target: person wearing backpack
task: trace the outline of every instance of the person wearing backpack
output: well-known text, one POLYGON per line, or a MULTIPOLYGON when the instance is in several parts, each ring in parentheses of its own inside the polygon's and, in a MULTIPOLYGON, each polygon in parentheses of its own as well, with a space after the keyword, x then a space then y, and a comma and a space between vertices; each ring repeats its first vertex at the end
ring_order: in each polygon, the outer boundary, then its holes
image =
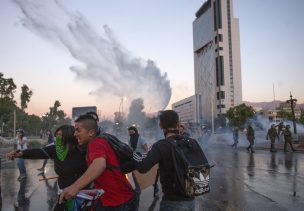
MULTIPOLYGON (((178 175, 184 176, 177 167, 178 163, 176 161, 177 157, 175 155, 174 151, 175 143, 190 143, 190 148, 197 149, 201 152, 201 149, 198 144, 194 139, 186 139, 179 135, 179 119, 178 115, 175 111, 171 110, 166 110, 161 113, 159 117, 160 121, 160 128, 164 131, 165 139, 160 140, 153 144, 151 149, 148 153, 146 157, 141 160, 143 161, 136 162, 136 168, 140 173, 144 173, 150 170, 155 164, 159 163, 160 182, 162 187, 163 195, 162 200, 160 203, 160 211, 195 211, 195 204, 194 195, 187 195, 185 192, 184 187, 181 186, 178 180, 178 175)), ((194 154, 196 157, 196 150, 194 150, 194 154)), ((209 182, 209 176, 208 179, 209 182)))
POLYGON ((113 166, 119 166, 118 159, 114 151, 106 139, 106 138, 98 136, 99 132, 96 116, 86 114, 80 116, 75 122, 75 136, 78 140, 79 145, 87 147, 86 159, 88 167, 87 171, 76 181, 70 186, 64 189, 60 196, 60 202, 73 198, 82 189, 92 182, 94 182, 95 189, 103 189, 104 193, 96 205, 94 211, 109 211, 113 210, 118 211, 134 211, 135 195, 132 187, 120 169, 110 168, 113 166))

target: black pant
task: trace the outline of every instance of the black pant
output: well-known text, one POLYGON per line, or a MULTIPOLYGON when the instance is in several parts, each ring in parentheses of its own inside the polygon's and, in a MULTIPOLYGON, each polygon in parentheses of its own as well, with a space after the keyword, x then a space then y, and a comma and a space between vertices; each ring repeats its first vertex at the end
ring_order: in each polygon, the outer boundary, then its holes
POLYGON ((102 204, 100 199, 99 202, 97 204, 96 209, 95 207, 94 211, 134 211, 135 209, 135 205, 136 197, 134 194, 134 197, 127 202, 123 204, 113 207, 107 206, 103 206, 102 204))

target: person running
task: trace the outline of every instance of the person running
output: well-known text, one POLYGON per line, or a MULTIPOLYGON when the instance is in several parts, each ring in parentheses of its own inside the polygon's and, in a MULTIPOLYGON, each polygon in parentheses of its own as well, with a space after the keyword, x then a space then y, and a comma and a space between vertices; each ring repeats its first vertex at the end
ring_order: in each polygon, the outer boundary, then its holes
MULTIPOLYGON (((85 159, 85 151, 79 148, 77 140, 74 136, 74 127, 70 125, 64 125, 56 129, 55 133, 56 137, 55 144, 49 145, 42 148, 33 149, 29 149, 22 151, 18 152, 12 151, 5 156, 9 159, 17 158, 28 159, 54 159, 54 169, 58 177, 58 185, 61 190, 67 187, 72 184, 86 171, 87 167, 85 159)), ((62 204, 57 203, 55 206, 54 211, 67 210, 67 204, 62 203, 62 204)))
POLYGON ((274 146, 276 136, 277 137, 279 141, 279 136, 275 128, 275 126, 276 125, 272 124, 270 129, 268 131, 266 136, 266 140, 270 139, 271 143, 270 152, 276 152, 276 150, 274 146))
POLYGON ((92 182, 94 182, 95 189, 103 189, 104 193, 100 198, 94 210, 99 211, 107 210, 108 211, 133 211, 135 206, 135 196, 133 188, 122 172, 118 169, 111 168, 111 166, 118 166, 119 164, 117 156, 110 145, 105 138, 98 137, 99 132, 98 123, 97 125, 98 120, 95 116, 88 114, 80 116, 75 122, 75 136, 78 140, 78 143, 82 146, 87 146, 87 154, 86 159, 88 167, 87 171, 76 181, 71 185, 63 190, 60 196, 60 202, 73 198, 80 190, 92 182))
POLYGON ((254 146, 255 132, 253 128, 251 123, 250 123, 247 128, 247 134, 246 132, 247 139, 249 142, 249 146, 247 147, 247 151, 253 153, 255 152, 253 146, 254 146))
POLYGON ((290 130, 290 125, 286 125, 286 127, 284 131, 283 132, 285 142, 284 143, 284 152, 288 152, 287 147, 288 143, 289 144, 291 149, 292 149, 293 152, 296 151, 293 146, 292 143, 292 134, 290 130))
POLYGON ((232 146, 233 149, 233 146, 236 150, 237 146, 239 137, 239 131, 237 127, 234 127, 233 130, 233 138, 234 142, 232 146))
POLYGON ((145 158, 143 158, 141 162, 137 162, 136 168, 140 173, 144 173, 150 170, 155 164, 159 163, 160 182, 162 187, 163 195, 162 200, 160 203, 160 211, 179 211, 184 210, 191 211, 195 210, 195 204, 194 197, 186 197, 180 193, 181 192, 175 188, 179 188, 175 184, 175 177, 176 173, 174 169, 174 163, 171 151, 171 143, 168 141, 173 141, 169 138, 174 138, 178 136, 180 139, 184 139, 179 133, 179 119, 178 115, 175 111, 171 110, 166 110, 161 113, 159 117, 160 121, 160 126, 164 133, 165 139, 160 140, 153 144, 151 149, 145 158))

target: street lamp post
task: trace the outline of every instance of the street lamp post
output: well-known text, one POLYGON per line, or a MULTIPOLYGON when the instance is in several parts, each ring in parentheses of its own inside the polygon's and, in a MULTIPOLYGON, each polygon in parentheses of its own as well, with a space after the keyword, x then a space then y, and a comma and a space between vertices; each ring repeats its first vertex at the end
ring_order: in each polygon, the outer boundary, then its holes
POLYGON ((212 126, 211 124, 212 128, 212 134, 214 134, 214 97, 215 96, 211 95, 211 114, 212 122, 211 120, 212 126))
POLYGON ((214 83, 210 82, 210 90, 211 106, 211 124, 212 134, 214 134, 214 101, 213 88, 213 84, 214 83))
POLYGON ((14 110, 13 115, 13 123, 14 125, 13 124, 14 130, 14 137, 16 137, 16 110, 14 110))
POLYGON ((291 107, 292 115, 293 124, 294 132, 295 137, 297 137, 297 130, 296 126, 295 117, 294 108, 297 101, 297 99, 292 98, 292 95, 290 91, 290 99, 285 102, 290 103, 291 107))

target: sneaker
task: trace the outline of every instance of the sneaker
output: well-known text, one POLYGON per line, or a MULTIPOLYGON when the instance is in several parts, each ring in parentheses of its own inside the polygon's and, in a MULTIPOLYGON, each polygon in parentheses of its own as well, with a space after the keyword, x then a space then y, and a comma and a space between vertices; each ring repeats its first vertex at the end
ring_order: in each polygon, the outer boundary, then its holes
POLYGON ((17 178, 18 181, 23 181, 21 180, 26 179, 26 176, 25 175, 22 175, 17 178))
POLYGON ((44 171, 44 167, 42 167, 40 168, 36 169, 39 171, 44 171))

